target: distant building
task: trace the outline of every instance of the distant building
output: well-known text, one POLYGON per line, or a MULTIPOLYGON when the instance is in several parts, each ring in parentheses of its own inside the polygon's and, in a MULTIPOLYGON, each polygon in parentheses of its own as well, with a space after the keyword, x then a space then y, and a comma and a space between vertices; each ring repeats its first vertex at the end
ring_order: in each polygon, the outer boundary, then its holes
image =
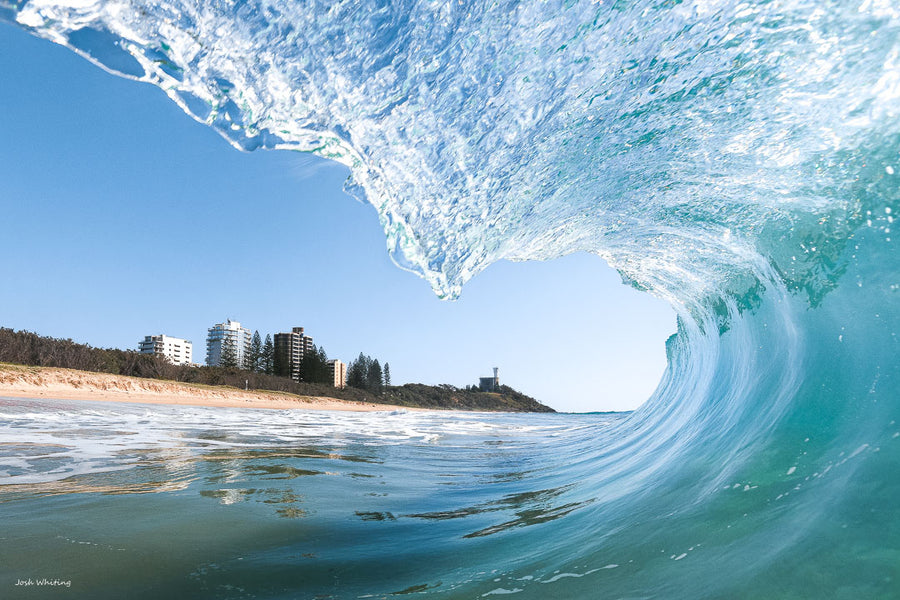
POLYGON ((139 352, 142 354, 150 354, 164 357, 173 364, 178 365, 183 365, 192 364, 192 342, 182 339, 160 334, 162 335, 157 335, 145 336, 144 340, 139 343, 139 352))
POLYGON ((499 369, 496 367, 493 368, 494 373, 493 377, 479 377, 479 390, 487 392, 496 392, 500 390, 499 375, 499 369))
POLYGON ((333 385, 337 388, 342 388, 346 387, 347 379, 347 364, 337 359, 328 360, 328 364, 331 370, 333 385))
POLYGON ((315 351, 312 337, 305 335, 303 327, 293 327, 290 333, 276 333, 274 337, 274 373, 279 376, 292 378, 297 382, 300 378, 300 364, 306 353, 315 351))
POLYGON ((210 366, 221 366, 223 350, 226 343, 230 343, 234 349, 237 365, 243 367, 245 358, 249 353, 251 341, 251 333, 238 322, 229 319, 223 323, 217 324, 208 330, 206 363, 210 366))

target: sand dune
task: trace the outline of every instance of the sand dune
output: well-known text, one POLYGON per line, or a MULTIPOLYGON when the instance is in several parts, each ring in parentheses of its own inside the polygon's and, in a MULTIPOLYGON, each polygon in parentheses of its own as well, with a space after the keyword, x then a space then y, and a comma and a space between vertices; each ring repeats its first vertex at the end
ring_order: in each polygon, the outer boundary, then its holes
POLYGON ((316 396, 300 396, 280 392, 258 391, 245 391, 232 388, 173 382, 57 368, 0 365, 0 397, 41 398, 139 403, 254 408, 361 411, 414 410, 406 407, 346 401, 333 398, 316 396))

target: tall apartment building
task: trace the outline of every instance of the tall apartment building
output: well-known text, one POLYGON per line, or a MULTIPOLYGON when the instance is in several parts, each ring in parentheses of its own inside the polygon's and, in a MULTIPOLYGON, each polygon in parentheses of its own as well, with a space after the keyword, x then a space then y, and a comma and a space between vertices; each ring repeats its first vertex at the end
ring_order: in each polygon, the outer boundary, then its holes
POLYGON ((182 339, 161 334, 157 335, 145 336, 143 341, 139 342, 139 352, 142 354, 151 354, 161 356, 165 358, 173 364, 178 365, 192 364, 192 342, 182 339))
POLYGON ((276 333, 274 337, 274 375, 293 378, 297 382, 300 378, 300 365, 305 353, 314 351, 313 338, 304 334, 304 327, 293 327, 290 333, 276 333))
POLYGON ((334 387, 338 388, 342 388, 346 387, 347 379, 347 364, 337 359, 328 360, 328 364, 331 370, 333 383, 334 387))
POLYGON ((249 353, 251 342, 251 331, 241 326, 240 322, 229 320, 223 323, 217 324, 208 329, 206 363, 210 366, 221 366, 223 350, 226 344, 230 344, 235 352, 237 366, 243 366, 245 358, 249 353))

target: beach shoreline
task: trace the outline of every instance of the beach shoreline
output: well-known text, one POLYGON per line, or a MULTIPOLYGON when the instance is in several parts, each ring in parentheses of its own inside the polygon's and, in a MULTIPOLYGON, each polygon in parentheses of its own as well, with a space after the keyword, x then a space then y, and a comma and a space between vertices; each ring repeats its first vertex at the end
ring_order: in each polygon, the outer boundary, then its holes
POLYGON ((243 390, 222 386, 212 386, 58 368, 9 365, 0 365, 0 397, 112 402, 233 408, 288 409, 372 412, 397 410, 418 411, 425 409, 383 404, 356 402, 321 396, 301 396, 283 392, 256 390, 243 390))

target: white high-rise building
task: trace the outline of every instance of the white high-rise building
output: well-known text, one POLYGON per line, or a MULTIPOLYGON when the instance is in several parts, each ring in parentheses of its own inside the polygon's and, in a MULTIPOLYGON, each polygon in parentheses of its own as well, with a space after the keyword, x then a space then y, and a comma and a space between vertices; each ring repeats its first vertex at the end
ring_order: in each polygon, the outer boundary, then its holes
POLYGON ((237 366, 243 367, 245 358, 249 353, 251 342, 251 334, 249 330, 241 326, 239 322, 228 319, 223 323, 217 324, 208 330, 206 363, 210 366, 221 366, 223 350, 227 343, 234 349, 237 366))
POLYGON ((157 335, 145 336, 144 340, 139 343, 139 352, 142 354, 152 354, 162 356, 175 365, 181 365, 192 364, 192 342, 182 339, 160 334, 162 335, 157 335))

